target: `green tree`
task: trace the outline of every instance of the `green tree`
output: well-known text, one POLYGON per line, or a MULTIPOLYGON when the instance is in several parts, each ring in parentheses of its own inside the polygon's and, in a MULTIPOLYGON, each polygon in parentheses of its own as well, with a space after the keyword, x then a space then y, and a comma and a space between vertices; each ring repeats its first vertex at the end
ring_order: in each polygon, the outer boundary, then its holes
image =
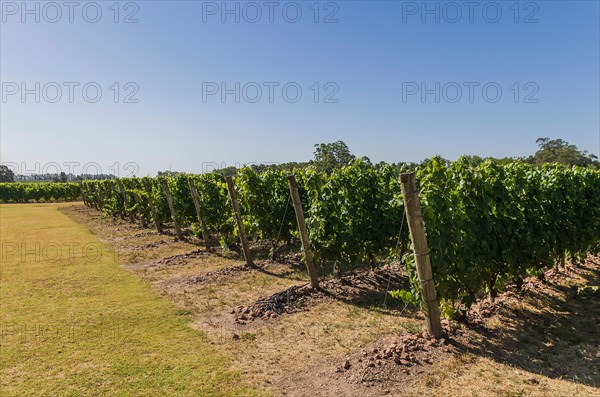
POLYGON ((238 174, 238 168, 234 166, 231 166, 223 168, 214 170, 213 172, 223 177, 234 176, 238 174))
POLYGON ((347 145, 342 141, 339 141, 325 144, 323 143, 315 145, 314 159, 313 162, 317 167, 317 168, 326 172, 330 173, 335 169, 350 163, 356 158, 350 151, 347 145))
POLYGON ((14 182, 14 172, 8 167, 4 165, 0 165, 0 182, 14 182))
POLYGON ((536 139, 539 149, 530 159, 530 161, 538 165, 546 163, 560 163, 569 166, 579 166, 595 168, 600 168, 600 163, 595 155, 591 154, 586 151, 581 151, 575 146, 561 139, 552 139, 545 137, 536 139))
POLYGON ((465 155, 461 157, 465 160, 463 161, 467 162, 469 165, 474 166, 478 166, 484 162, 486 160, 480 156, 476 155, 465 155))

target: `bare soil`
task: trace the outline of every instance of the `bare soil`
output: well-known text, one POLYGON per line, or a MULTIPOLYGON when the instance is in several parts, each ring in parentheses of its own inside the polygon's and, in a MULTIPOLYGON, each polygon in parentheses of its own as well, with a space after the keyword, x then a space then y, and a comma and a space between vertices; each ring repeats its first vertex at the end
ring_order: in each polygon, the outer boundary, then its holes
MULTIPOLYGON (((189 316, 193 327, 204 332, 209 340, 230 358, 247 380, 283 396, 415 396, 427 393, 444 396, 600 396, 600 298, 592 287, 600 285, 600 256, 592 257, 584 264, 547 272, 544 280, 528 278, 520 291, 510 285, 491 306, 487 301, 478 302, 461 322, 444 320, 445 338, 436 340, 423 332, 424 319, 421 313, 388 296, 387 291, 406 287, 407 279, 401 264, 384 265, 373 270, 360 270, 323 281, 319 291, 311 291, 299 254, 292 252, 278 257, 278 262, 259 260, 254 268, 246 267, 238 251, 217 249, 208 253, 200 241, 192 237, 180 242, 169 229, 162 235, 138 225, 107 217, 82 205, 71 205, 61 209, 114 249, 124 267, 145 280, 189 316)), ((257 251, 265 249, 258 244, 253 248, 257 251)))

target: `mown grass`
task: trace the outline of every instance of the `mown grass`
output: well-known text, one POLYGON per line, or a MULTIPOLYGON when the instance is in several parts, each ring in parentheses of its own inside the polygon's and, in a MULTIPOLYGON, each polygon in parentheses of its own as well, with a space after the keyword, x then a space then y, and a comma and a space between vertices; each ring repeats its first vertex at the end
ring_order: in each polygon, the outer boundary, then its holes
POLYGON ((147 285, 120 267, 117 254, 102 244, 87 230, 57 210, 61 204, 34 205, 0 205, 0 240, 2 247, 0 259, 0 372, 2 396, 251 396, 264 394, 242 384, 238 373, 230 370, 228 360, 218 353, 202 333, 189 327, 190 316, 178 310, 165 298, 160 296, 147 285))

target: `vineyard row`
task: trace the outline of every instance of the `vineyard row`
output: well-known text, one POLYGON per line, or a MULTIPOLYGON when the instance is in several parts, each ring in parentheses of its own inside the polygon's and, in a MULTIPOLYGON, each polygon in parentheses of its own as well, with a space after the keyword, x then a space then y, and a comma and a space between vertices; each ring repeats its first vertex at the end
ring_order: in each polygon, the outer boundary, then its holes
MULTIPOLYGON (((435 158, 415 168, 436 288, 443 306, 459 303, 470 305, 481 290, 493 294, 509 281, 536 274, 567 259, 577 262, 600 246, 600 172, 583 168, 568 168, 558 165, 534 166, 518 162, 502 165, 487 162, 473 167, 463 158, 448 165, 441 159, 435 158)), ((311 168, 299 169, 294 172, 314 257, 318 266, 335 265, 339 267, 405 259, 415 294, 419 291, 413 255, 408 250, 410 240, 404 217, 403 199, 398 174, 389 166, 375 166, 357 159, 351 164, 327 174, 311 168)), ((239 237, 226 182, 219 174, 211 173, 199 175, 183 174, 168 177, 124 178, 116 180, 84 181, 80 187, 87 203, 109 215, 153 225, 160 231, 164 223, 173 222, 177 228, 189 227, 207 243, 218 239, 222 245, 229 245, 239 237), (197 208, 190 187, 197 191, 197 208), (172 197, 172 211, 167 198, 167 190, 172 197)), ((233 179, 238 198, 243 225, 250 240, 273 240, 280 244, 288 244, 300 238, 286 172, 270 169, 260 173, 243 167, 233 179)), ((4 201, 6 184, 0 184, 0 197, 4 201)))

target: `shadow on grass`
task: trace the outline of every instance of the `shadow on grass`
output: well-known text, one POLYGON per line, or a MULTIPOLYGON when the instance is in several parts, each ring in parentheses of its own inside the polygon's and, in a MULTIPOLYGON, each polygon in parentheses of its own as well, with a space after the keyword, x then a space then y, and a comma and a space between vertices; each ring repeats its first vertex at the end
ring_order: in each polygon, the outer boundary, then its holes
MULTIPOLYGON (((479 342, 466 344, 456 341, 451 342, 461 350, 489 358, 495 361, 554 379, 561 379, 590 386, 600 387, 600 293, 579 289, 575 286, 567 286, 547 281, 541 288, 535 288, 527 292, 527 301, 534 304, 515 304, 505 305, 500 316, 502 323, 498 329, 473 328, 479 337, 479 342)), ((600 273, 597 262, 579 266, 577 273, 585 279, 584 284, 598 286, 600 278, 600 273)))

